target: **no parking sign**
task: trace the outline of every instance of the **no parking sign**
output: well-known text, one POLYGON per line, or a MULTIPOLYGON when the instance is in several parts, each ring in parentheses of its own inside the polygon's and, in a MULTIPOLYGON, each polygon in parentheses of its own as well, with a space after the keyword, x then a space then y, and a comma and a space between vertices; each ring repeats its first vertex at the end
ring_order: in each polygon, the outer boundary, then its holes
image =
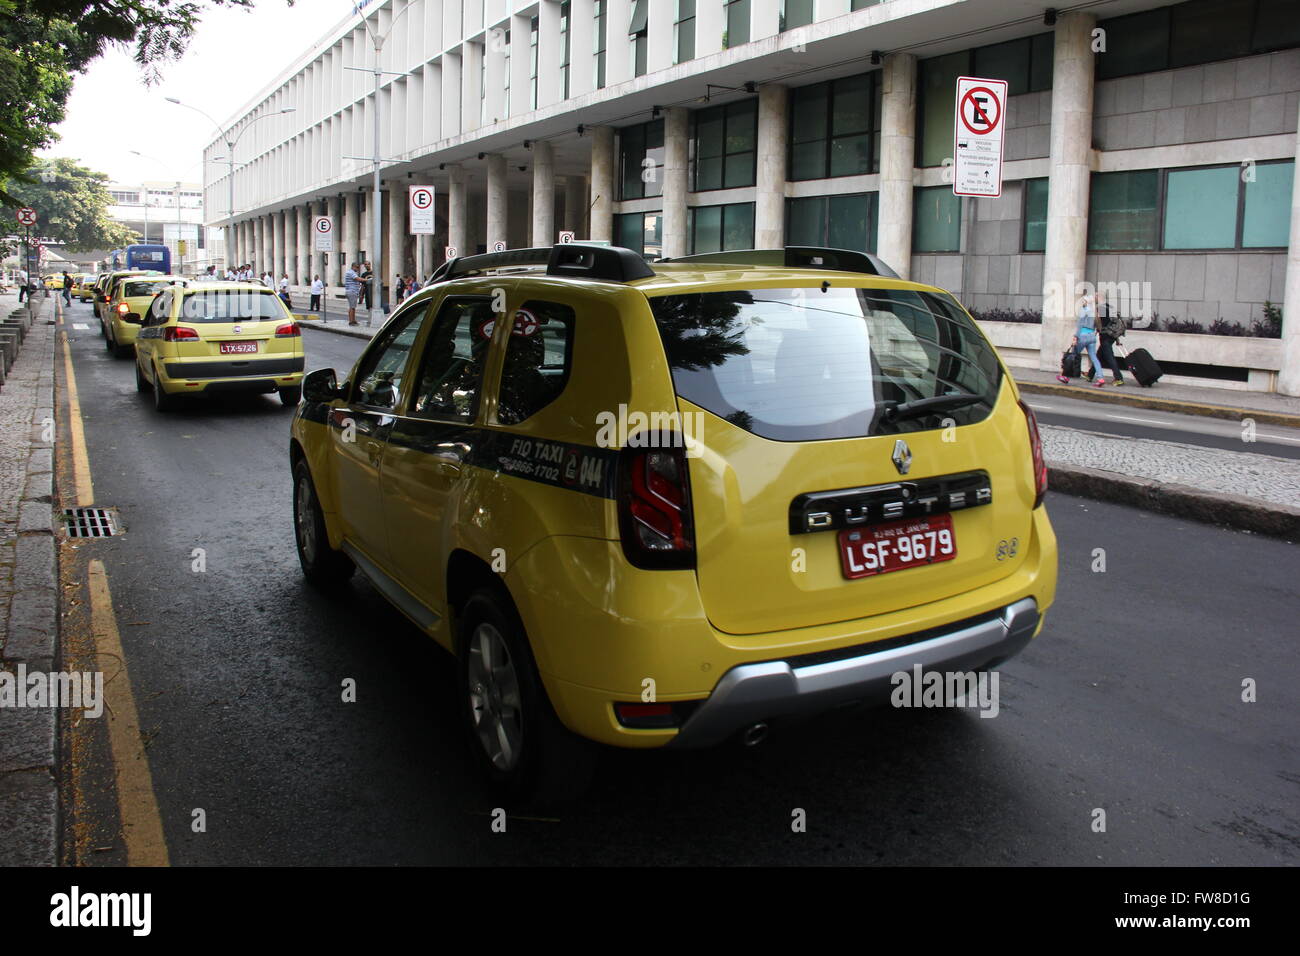
POLYGON ((957 78, 955 121, 953 191, 956 195, 996 198, 1001 195, 1005 117, 1008 85, 1006 81, 962 76, 957 78))

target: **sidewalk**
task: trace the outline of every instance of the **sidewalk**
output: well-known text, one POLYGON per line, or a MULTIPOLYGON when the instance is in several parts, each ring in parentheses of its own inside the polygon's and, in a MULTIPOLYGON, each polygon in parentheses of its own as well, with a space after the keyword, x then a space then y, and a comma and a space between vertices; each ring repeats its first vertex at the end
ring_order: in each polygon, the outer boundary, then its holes
POLYGON ((1094 387, 1084 379, 1074 379, 1070 385, 1060 385, 1054 372, 1014 367, 1011 372, 1022 392, 1064 397, 1240 421, 1248 416, 1258 423, 1300 428, 1300 398, 1271 393, 1157 383, 1152 388, 1142 388, 1127 374, 1123 386, 1094 387))
MULTIPOLYGON (((53 531, 53 467, 55 328, 46 322, 54 313, 54 300, 37 297, 34 302, 36 314, 0 394, 0 626, 0 670, 14 673, 19 665, 49 673, 57 667, 56 643, 58 612, 56 546, 53 531)), ((58 839, 58 793, 56 776, 57 714, 55 707, 5 708, 0 708, 0 866, 29 865, 56 866, 58 839)), ((0 295, 0 319, 20 315, 16 294, 0 295)))

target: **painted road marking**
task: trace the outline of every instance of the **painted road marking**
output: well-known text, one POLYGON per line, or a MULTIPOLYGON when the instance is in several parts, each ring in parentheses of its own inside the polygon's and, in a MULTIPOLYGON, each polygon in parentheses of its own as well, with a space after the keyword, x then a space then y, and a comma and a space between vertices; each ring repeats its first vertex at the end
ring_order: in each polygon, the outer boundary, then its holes
POLYGON ((1177 427, 1165 421, 1116 415, 1104 416, 1111 420, 1116 420, 1134 422, 1155 425, 1165 427, 1177 427))
POLYGON ((110 744, 113 760, 123 839, 126 845, 128 866, 169 866, 169 856, 131 684, 124 650, 121 643, 103 562, 95 558, 89 564, 88 575, 92 636, 98 660, 121 664, 105 683, 104 692, 110 744))
POLYGON ((88 507, 94 504, 94 493, 83 429, 76 382, 72 364, 70 348, 66 332, 60 332, 60 338, 63 346, 65 371, 65 387, 67 391, 69 404, 69 417, 72 433, 71 437, 75 494, 75 507, 88 507))
POLYGON ((74 330, 89 330, 89 325, 85 323, 73 323, 72 326, 74 330))

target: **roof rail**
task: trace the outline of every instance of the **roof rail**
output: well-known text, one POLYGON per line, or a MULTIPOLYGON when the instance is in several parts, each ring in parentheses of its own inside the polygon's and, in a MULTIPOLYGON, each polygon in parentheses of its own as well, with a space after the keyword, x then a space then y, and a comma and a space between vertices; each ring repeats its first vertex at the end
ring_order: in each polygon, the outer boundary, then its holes
POLYGON ((760 250, 740 250, 692 255, 658 260, 662 262, 714 262, 722 264, 779 266, 793 268, 814 268, 861 273, 897 279, 899 275, 882 260, 872 254, 853 250, 800 246, 789 246, 782 249, 760 250))
POLYGON ((502 268, 546 265, 546 275, 595 279, 622 282, 651 277, 655 274, 642 257, 633 251, 622 247, 569 243, 545 247, 509 250, 451 259, 439 266, 430 279, 429 285, 502 268))

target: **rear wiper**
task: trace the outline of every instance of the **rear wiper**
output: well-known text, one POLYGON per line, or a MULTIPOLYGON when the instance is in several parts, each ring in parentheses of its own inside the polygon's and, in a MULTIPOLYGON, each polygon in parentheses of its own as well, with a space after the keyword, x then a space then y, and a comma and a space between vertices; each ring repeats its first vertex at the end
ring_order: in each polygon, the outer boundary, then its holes
POLYGON ((954 393, 901 403, 894 403, 887 406, 883 416, 885 422, 895 422, 918 417, 937 412, 956 409, 986 400, 983 396, 970 393, 954 393))

